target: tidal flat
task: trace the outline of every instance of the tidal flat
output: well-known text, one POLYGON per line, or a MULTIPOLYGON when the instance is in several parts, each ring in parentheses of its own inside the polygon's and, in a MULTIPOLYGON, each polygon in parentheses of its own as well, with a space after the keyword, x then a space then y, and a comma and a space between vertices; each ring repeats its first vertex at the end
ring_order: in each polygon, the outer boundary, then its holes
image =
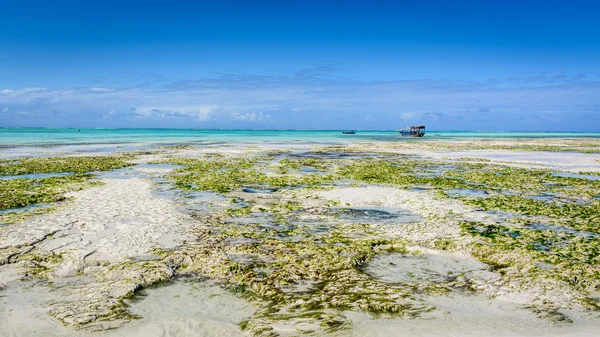
POLYGON ((325 336, 593 336, 600 328, 600 179, 600 139, 456 140, 377 142, 346 141, 323 144, 312 142, 182 144, 150 146, 126 152, 100 150, 83 152, 72 146, 71 152, 14 150, 0 155, 0 324, 3 336, 140 336, 325 336))

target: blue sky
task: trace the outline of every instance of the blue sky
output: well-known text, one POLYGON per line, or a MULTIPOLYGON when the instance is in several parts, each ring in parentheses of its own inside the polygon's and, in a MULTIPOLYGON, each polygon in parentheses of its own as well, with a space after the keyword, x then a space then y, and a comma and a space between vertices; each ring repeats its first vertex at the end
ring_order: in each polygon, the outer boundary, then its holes
POLYGON ((0 126, 97 127, 124 127, 394 129, 404 125, 401 115, 409 115, 409 121, 440 130, 557 130, 600 131, 600 5, 592 1, 447 1, 433 0, 391 1, 111 1, 5 1, 0 2, 0 126))

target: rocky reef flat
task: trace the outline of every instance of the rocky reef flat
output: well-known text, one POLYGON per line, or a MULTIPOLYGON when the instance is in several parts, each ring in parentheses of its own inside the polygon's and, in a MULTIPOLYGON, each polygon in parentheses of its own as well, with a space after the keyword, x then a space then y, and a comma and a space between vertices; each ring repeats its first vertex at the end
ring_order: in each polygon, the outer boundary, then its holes
POLYGON ((316 143, 300 142, 257 143, 229 142, 132 147, 124 151, 76 147, 23 148, 0 150, 0 324, 3 336, 322 336, 595 336, 600 329, 600 139, 557 139, 463 140, 316 143))

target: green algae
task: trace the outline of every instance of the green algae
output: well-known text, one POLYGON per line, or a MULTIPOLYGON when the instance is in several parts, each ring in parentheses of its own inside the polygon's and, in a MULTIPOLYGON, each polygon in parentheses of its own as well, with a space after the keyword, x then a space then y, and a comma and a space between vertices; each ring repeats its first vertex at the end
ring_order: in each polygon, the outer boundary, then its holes
MULTIPOLYGON (((422 308, 415 308, 411 303, 405 303, 401 300, 412 296, 413 289, 382 284, 359 272, 356 268, 379 252, 380 246, 386 246, 383 251, 405 252, 405 244, 402 240, 360 239, 351 239, 345 234, 353 231, 351 226, 341 230, 334 230, 326 237, 320 236, 318 241, 311 237, 305 229, 300 228, 283 231, 260 229, 255 224, 243 227, 218 224, 219 231, 215 234, 215 227, 201 237, 210 243, 210 249, 195 249, 186 253, 195 262, 188 268, 195 272, 231 283, 237 292, 242 292, 245 296, 267 303, 268 311, 254 317, 249 321, 263 321, 270 323, 280 320, 290 320, 303 319, 319 310, 325 310, 333 314, 339 311, 350 310, 362 310, 375 313, 400 314, 409 313, 416 316, 422 308), (286 286, 296 284, 303 280, 314 282, 315 286, 306 292, 286 292, 282 289, 286 286), (256 242, 251 245, 241 246, 230 246, 225 239, 237 238, 253 238, 256 242), (300 243, 283 241, 279 238, 299 234, 303 235, 307 238, 300 243), (240 260, 230 257, 239 255, 246 257, 240 260), (258 272, 265 269, 270 270, 269 274, 258 272)), ((259 324, 260 330, 251 329, 253 333, 263 331, 264 325, 259 324)), ((357 226, 353 229, 365 230, 365 226, 357 226)), ((330 325, 323 319, 321 324, 330 325)))
POLYGON ((583 237, 569 232, 548 230, 544 231, 538 231, 526 228, 497 224, 486 224, 474 222, 463 222, 461 226, 465 234, 478 238, 470 246, 472 254, 483 262, 495 267, 496 271, 503 275, 505 280, 513 284, 518 283, 523 287, 530 287, 542 284, 555 289, 568 289, 579 297, 579 302, 584 305, 590 301, 589 296, 600 290, 600 237, 583 237))
POLYGON ((48 278, 50 274, 52 274, 58 265, 63 262, 66 254, 63 252, 59 253, 51 252, 43 252, 39 250, 35 250, 19 257, 18 261, 23 261, 27 266, 26 268, 28 276, 43 278, 48 278))
POLYGON ((56 204, 58 205, 54 205, 37 209, 27 211, 15 212, 7 212, 1 215, 0 216, 0 224, 12 225, 21 223, 33 217, 45 214, 54 213, 62 208, 60 204, 56 204))
MULTIPOLYGON (((294 218, 295 214, 306 212, 306 199, 329 206, 326 200, 293 198, 288 201, 282 193, 276 193, 284 199, 254 204, 258 201, 240 200, 252 206, 235 207, 207 215, 205 226, 195 230, 199 241, 187 243, 180 251, 154 251, 162 257, 187 261, 172 265, 180 274, 195 273, 223 281, 227 289, 258 304, 262 308, 254 316, 239 325, 253 335, 278 336, 273 326, 283 323, 295 326, 299 333, 331 332, 347 329, 351 326, 343 315, 344 311, 365 311, 377 316, 415 317, 433 308, 414 302, 419 295, 447 294, 457 284, 420 285, 408 284, 384 284, 361 273, 361 266, 377 255, 390 252, 407 253, 408 240, 385 237, 374 226, 367 224, 334 224, 328 231, 317 236, 294 218), (242 226, 226 221, 251 216, 256 211, 270 216, 268 226, 258 221, 242 226), (315 325, 314 330, 302 330, 303 323, 315 325), (245 244, 232 243, 232 239, 249 239, 245 244), (307 281, 311 286, 302 288, 307 281)), ((580 230, 597 231, 598 202, 574 203, 598 194, 598 185, 576 179, 552 176, 550 171, 515 168, 498 165, 465 162, 453 163, 390 159, 354 159, 350 161, 321 158, 284 159, 273 163, 273 156, 281 156, 288 152, 276 152, 270 155, 251 158, 243 157, 210 156, 202 159, 171 158, 167 162, 187 166, 169 175, 177 187, 227 193, 246 186, 259 186, 265 188, 317 188, 348 179, 356 183, 381 184, 407 188, 426 185, 433 188, 438 197, 447 198, 447 189, 460 188, 488 191, 493 194, 485 198, 462 198, 455 199, 483 210, 505 210, 528 217, 543 216, 556 223, 580 230), (563 195, 562 200, 549 202, 531 199, 527 196, 548 191, 563 195), (300 174, 302 167, 312 167, 329 175, 300 174), (265 167, 281 167, 278 174, 269 175, 259 171, 265 167), (502 196, 504 190, 514 191, 516 195, 502 196)), ((589 295, 598 288, 598 239, 554 231, 537 231, 525 228, 516 220, 512 223, 487 224, 463 222, 462 226, 464 235, 477 239, 468 245, 468 251, 501 274, 506 285, 525 287, 541 284, 545 287, 571 289, 585 307, 593 308, 595 301, 589 295), (545 269, 538 262, 552 267, 545 269)), ((424 243, 440 250, 460 250, 464 248, 448 237, 424 243)), ((129 316, 124 302, 113 307, 100 319, 113 320, 129 316)), ((548 319, 565 322, 556 311, 540 304, 532 309, 548 319)), ((152 285, 135 281, 131 283, 140 287, 152 285)), ((136 295, 134 290, 121 299, 136 295)), ((123 271, 131 267, 123 264, 123 271)), ((48 271, 40 269, 41 276, 48 271)))
MULTIPOLYGON (((540 282, 550 289, 564 287, 574 292, 582 303, 591 303, 587 294, 598 289, 598 238, 570 233, 527 229, 519 221, 542 217, 548 222, 576 230, 598 233, 598 215, 600 211, 600 203, 592 198, 600 194, 600 185, 595 181, 556 176, 550 170, 529 169, 500 165, 484 161, 437 162, 391 158, 345 160, 322 158, 316 160, 282 159, 278 164, 287 179, 295 176, 287 173, 307 166, 318 167, 336 174, 335 181, 344 179, 357 183, 392 185, 400 188, 431 187, 438 198, 448 198, 447 190, 465 189, 488 192, 484 197, 460 197, 456 199, 483 211, 502 211, 511 212, 522 217, 514 219, 512 224, 497 224, 475 230, 465 225, 463 233, 478 239, 467 248, 475 257, 492 266, 502 275, 507 283, 516 282, 525 288, 540 282), (532 196, 550 192, 556 195, 556 200, 535 200, 532 196), (542 263, 553 266, 547 270, 535 264, 542 263)), ((327 285, 334 287, 336 294, 345 294, 343 284, 360 284, 361 289, 374 288, 386 292, 377 286, 354 277, 353 272, 374 255, 354 252, 349 253, 357 259, 345 269, 337 267, 335 282, 328 282, 326 277, 300 273, 298 267, 291 272, 287 268, 306 262, 294 258, 298 249, 315 252, 331 265, 339 265, 337 261, 313 244, 317 242, 325 247, 355 245, 361 241, 348 237, 341 241, 330 241, 345 236, 334 230, 318 239, 296 228, 287 232, 271 232, 271 241, 257 234, 271 231, 258 226, 252 230, 250 225, 241 237, 253 238, 253 248, 244 252, 254 256, 277 260, 279 256, 287 256, 286 265, 253 261, 263 269, 287 270, 283 275, 278 272, 266 275, 252 272, 245 264, 234 263, 218 272, 201 270, 212 277, 226 278, 239 273, 245 276, 233 280, 247 296, 280 305, 278 312, 299 308, 286 301, 291 295, 266 286, 256 279, 262 279, 287 283, 308 279, 318 284, 311 296, 318 294, 322 302, 304 302, 300 309, 363 310, 370 312, 401 312, 407 309, 381 302, 374 293, 375 302, 366 302, 358 308, 347 303, 357 303, 363 294, 334 295, 327 285), (305 237, 299 242, 287 243, 273 258, 270 254, 270 245, 281 240, 282 235, 292 236, 292 234, 305 237), (340 270, 344 270, 353 276, 347 278, 340 270)), ((223 189, 209 189, 220 192, 228 192, 251 181, 268 186, 284 186, 303 187, 302 184, 271 184, 259 174, 256 167, 269 164, 268 157, 249 163, 235 159, 226 159, 230 166, 226 173, 233 171, 233 182, 226 182, 223 189)), ((288 213, 302 209, 300 204, 287 209, 282 205, 275 207, 260 207, 261 211, 272 214, 274 224, 289 224, 288 213)), ((465 248, 448 238, 435 240, 425 244, 440 250, 461 250, 465 248)), ((420 293, 444 293, 449 290, 448 285, 434 289, 404 290, 407 297, 420 293)), ((218 234, 228 237, 241 236, 236 226, 218 234)), ((219 263, 228 264, 233 263, 225 258, 219 263)), ((370 243, 375 247, 380 247, 376 240, 370 243)), ((295 300, 303 295, 293 294, 295 300)), ((227 166, 217 162, 216 167, 227 166)))
MULTIPOLYGON (((197 241, 186 245, 176 252, 162 252, 161 255, 182 256, 191 262, 177 272, 198 274, 225 282, 228 289, 242 297, 255 301, 261 308, 252 318, 240 324, 243 329, 255 335, 278 335, 273 326, 282 321, 296 327, 301 334, 303 324, 313 324, 321 331, 334 331, 348 329, 350 325, 342 313, 349 310, 368 312, 375 315, 410 317, 416 317, 433 308, 413 300, 416 295, 447 293, 446 285, 385 284, 371 278, 360 270, 363 265, 376 255, 392 252, 406 253, 407 241, 399 238, 382 237, 375 226, 367 224, 346 224, 338 223, 318 235, 314 235, 310 226, 294 221, 295 214, 306 212, 306 205, 298 198, 286 199, 262 200, 263 204, 244 207, 244 212, 236 209, 222 211, 205 218, 206 225, 196 231, 197 241), (267 226, 262 223, 246 223, 242 226, 231 222, 232 217, 245 216, 259 209, 273 217, 267 226)), ((322 200, 324 210, 327 200, 322 200)))
MULTIPOLYGON (((448 163, 439 163, 407 161, 403 162, 388 160, 359 160, 340 169, 339 173, 342 177, 373 184, 381 184, 407 188, 425 185, 433 189, 439 198, 448 198, 448 190, 458 188, 487 192, 478 197, 461 197, 457 199, 481 211, 509 211, 517 217, 506 223, 487 224, 475 223, 462 223, 464 234, 477 239, 467 247, 470 253, 483 262, 492 266, 501 274, 506 285, 528 288, 542 286, 548 289, 561 289, 578 299, 577 303, 593 308, 591 294, 600 290, 600 238, 591 234, 600 233, 600 202, 596 198, 600 193, 600 183, 596 181, 556 176, 549 170, 519 168, 487 163, 461 162, 457 168, 448 163), (550 225, 561 226, 569 230, 536 230, 526 227, 528 222, 541 219, 550 225), (432 167, 438 176, 434 177, 423 176, 423 172, 431 171, 432 167), (539 195, 552 195, 546 200, 534 199, 539 195)), ((548 308, 548 303, 540 302, 540 315, 551 320, 568 322, 548 308)), ((430 244, 437 249, 461 249, 451 240, 435 240, 430 244)))
POLYGON ((317 186, 333 182, 336 178, 332 175, 318 175, 314 174, 298 175, 285 174, 277 175, 269 175, 259 171, 259 159, 233 158, 192 159, 174 158, 167 161, 168 163, 186 166, 186 168, 178 169, 169 178, 174 180, 177 187, 184 189, 207 190, 219 193, 227 193, 240 188, 248 186, 258 186, 269 189, 278 189, 287 187, 310 186, 317 186))
POLYGON ((600 182, 552 175, 552 171, 546 170, 517 168, 499 165, 463 163, 458 168, 449 164, 436 164, 413 161, 394 162, 389 160, 361 160, 340 168, 338 173, 341 177, 373 184, 385 184, 405 188, 428 186, 438 191, 444 192, 454 189, 465 189, 491 193, 490 197, 480 198, 460 197, 466 203, 484 210, 502 210, 527 215, 547 216, 571 222, 575 228, 597 232, 599 228, 595 224, 600 213, 600 203, 595 199, 600 193, 600 182), (551 202, 532 199, 531 197, 551 193, 558 197, 551 202), (423 172, 433 171, 437 172, 437 176, 422 176, 423 172), (504 191, 510 191, 512 195, 506 195, 504 191))
POLYGON ((52 203, 66 200, 64 193, 78 190, 99 184, 87 181, 94 175, 86 174, 77 174, 75 175, 60 177, 54 177, 38 179, 24 179, 0 180, 0 209, 7 209, 27 206, 28 205, 42 203, 52 203))
POLYGON ((36 157, 29 158, 7 159, 0 161, 0 175, 16 175, 40 173, 50 173, 73 172, 73 175, 56 177, 38 178, 28 178, 0 180, 0 209, 7 209, 27 206, 33 204, 44 203, 53 203, 66 200, 64 193, 78 190, 100 184, 99 182, 89 182, 91 178, 96 177, 89 171, 104 171, 116 169, 132 165, 131 160, 135 157, 134 154, 120 154, 111 156, 75 157, 50 157, 46 158, 36 157))
POLYGON ((341 177, 373 184, 388 184, 406 188, 427 185, 443 188, 467 188, 471 186, 461 179, 448 175, 422 176, 418 175, 434 169, 442 170, 446 167, 450 170, 450 166, 413 160, 400 161, 363 159, 357 160, 348 165, 341 167, 338 172, 341 177))
POLYGON ((477 207, 483 210, 501 210, 526 215, 540 216, 549 217, 551 222, 571 227, 577 230, 581 230, 596 233, 600 233, 600 228, 597 223, 600 219, 600 202, 597 201, 586 204, 576 204, 568 203, 554 204, 542 201, 519 196, 508 196, 505 195, 479 199, 467 198, 462 199, 468 204, 477 207))
POLYGON ((133 165, 130 160, 134 158, 134 154, 119 154, 121 155, 107 156, 66 157, 36 157, 0 160, 0 176, 28 174, 41 173, 49 173, 72 172, 81 174, 93 171, 107 171, 133 165))

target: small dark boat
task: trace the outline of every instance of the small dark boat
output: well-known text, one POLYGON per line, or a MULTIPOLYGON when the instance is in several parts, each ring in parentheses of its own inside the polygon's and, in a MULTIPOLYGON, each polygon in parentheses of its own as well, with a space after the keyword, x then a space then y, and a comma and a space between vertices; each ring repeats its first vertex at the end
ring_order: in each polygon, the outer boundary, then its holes
POLYGON ((423 137, 425 134, 425 126, 410 126, 409 128, 405 129, 399 130, 399 133, 404 137, 423 137))
POLYGON ((356 131, 344 131, 341 133, 346 134, 356 134, 356 131))

